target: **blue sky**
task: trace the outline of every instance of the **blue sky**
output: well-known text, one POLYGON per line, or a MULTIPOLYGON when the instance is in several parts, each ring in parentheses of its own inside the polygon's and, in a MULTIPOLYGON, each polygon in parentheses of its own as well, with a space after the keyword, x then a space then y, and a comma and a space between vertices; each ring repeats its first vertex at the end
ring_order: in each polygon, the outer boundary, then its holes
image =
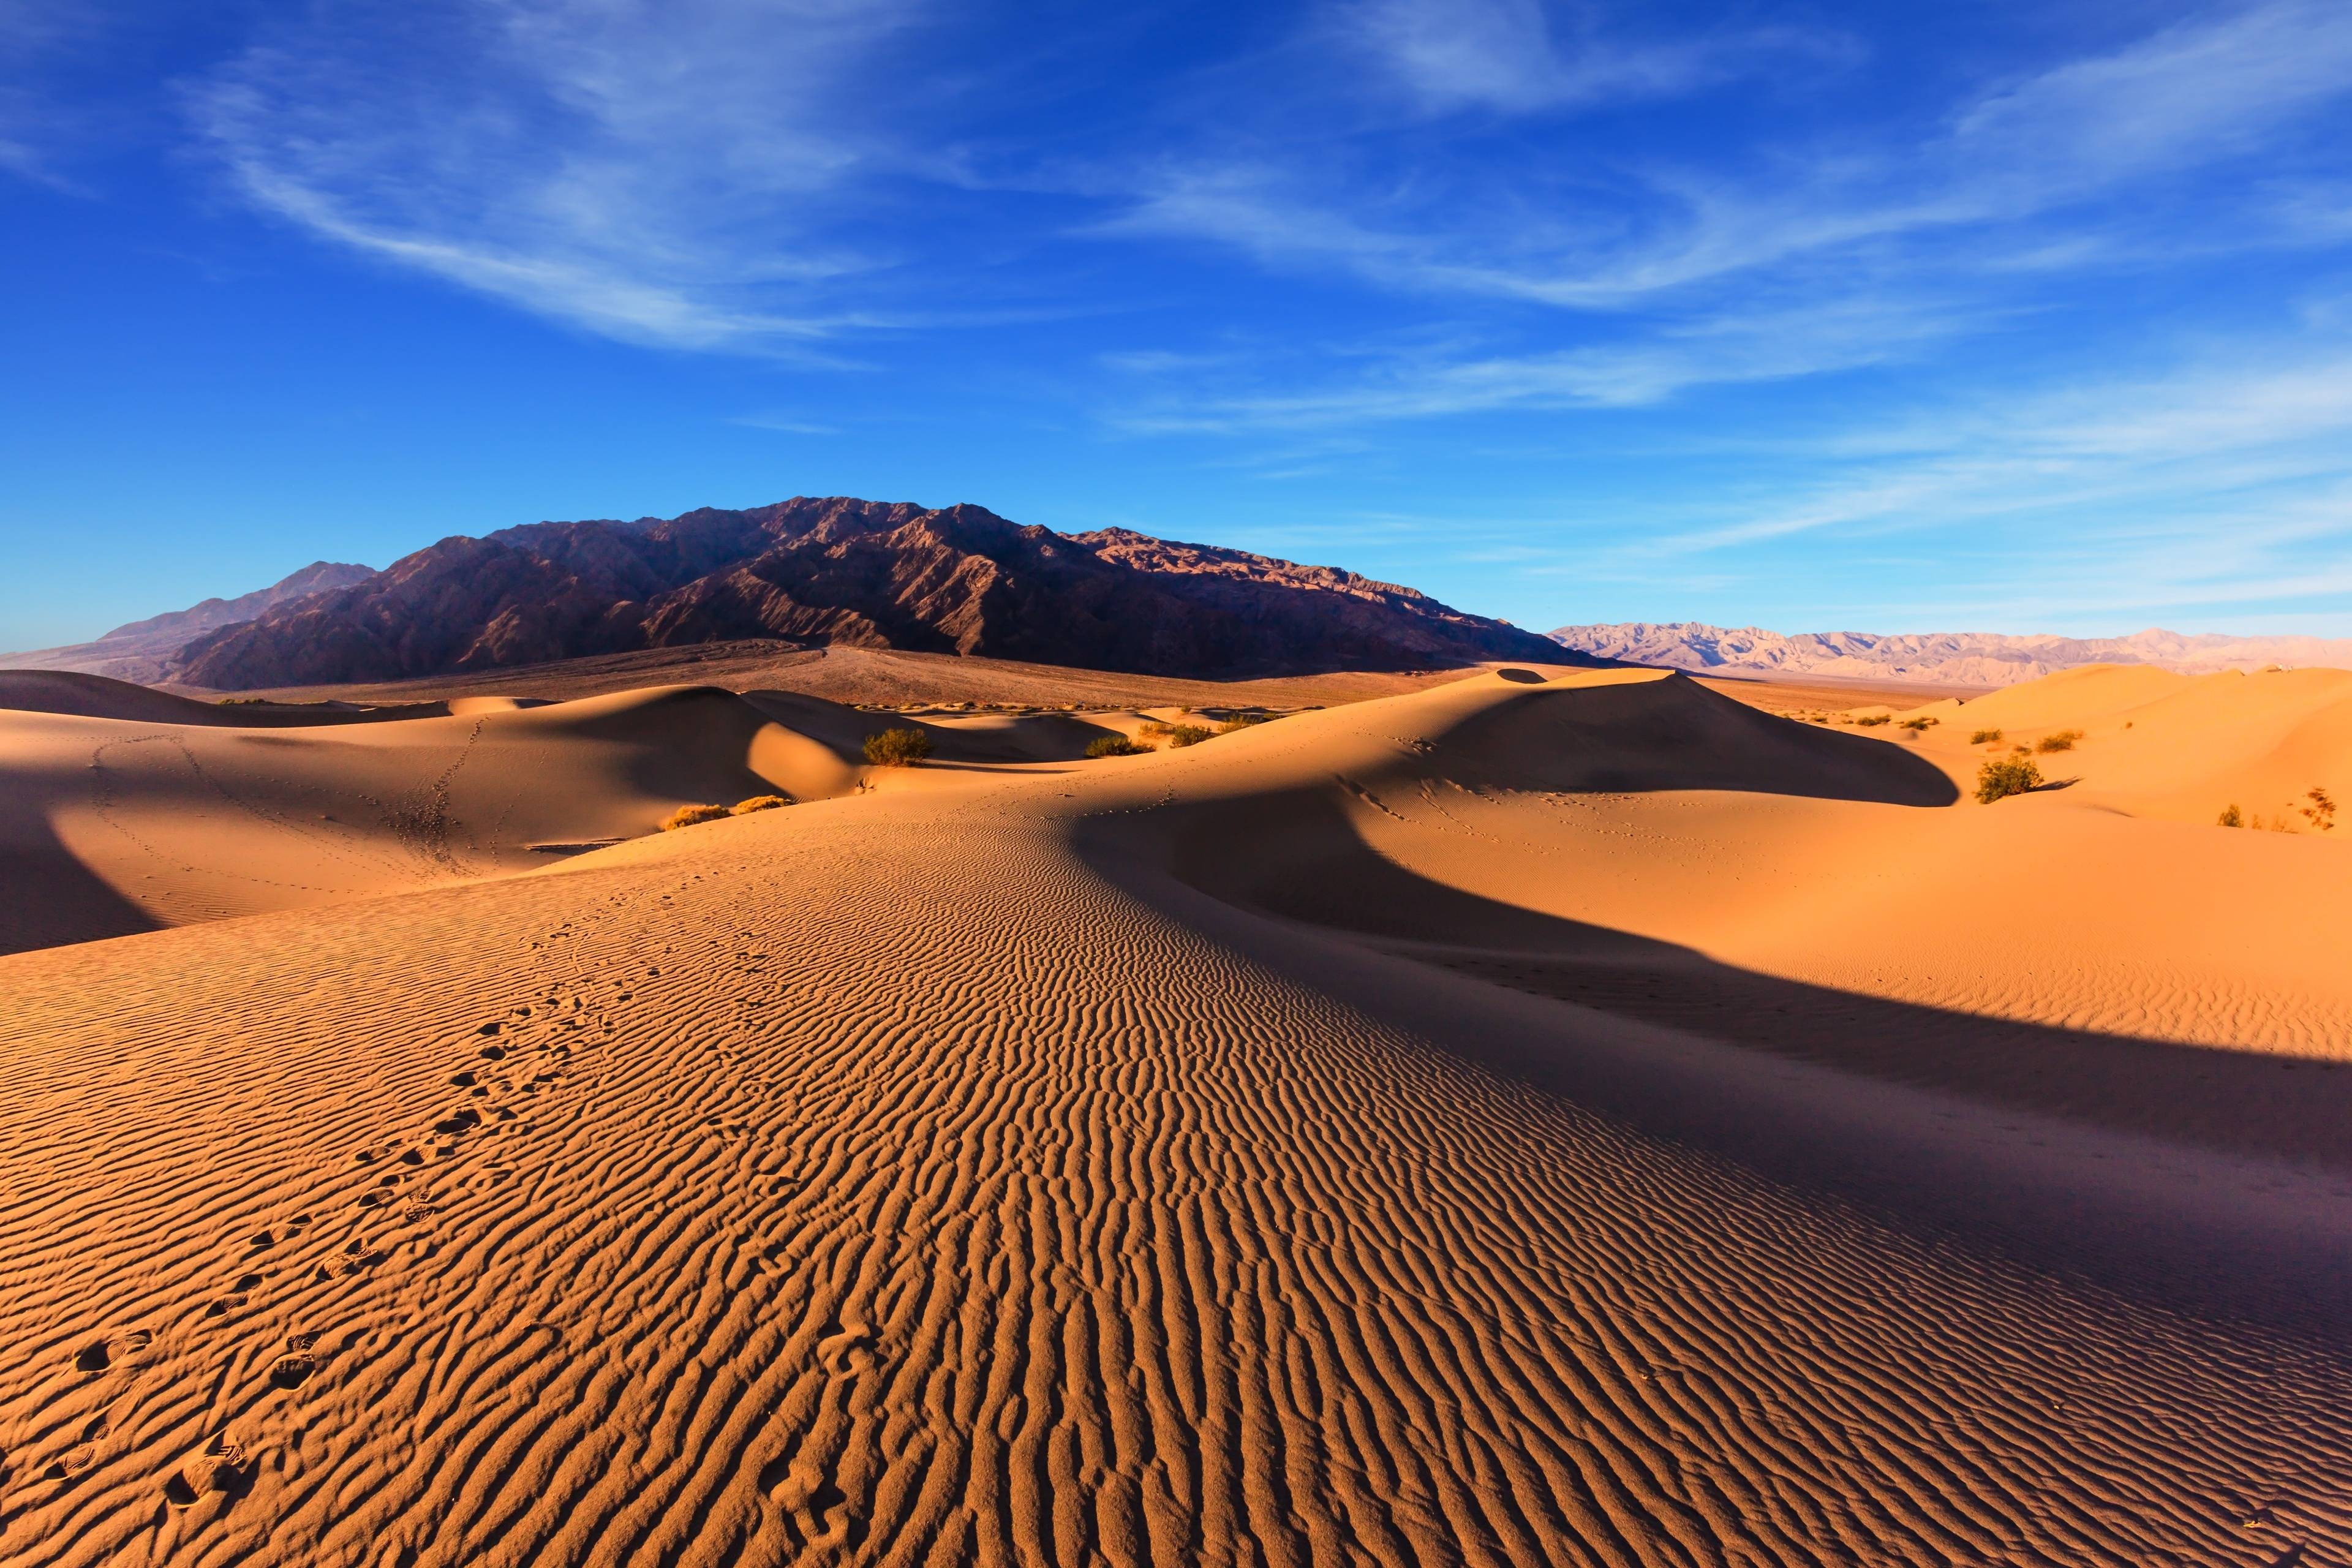
POLYGON ((2338 0, 2193 4, 1545 4, 1538 0, 1330 0, 1261 5, 957 5, 920 0, 440 0, 184 5, 0 0, 0 647, 58 643, 331 557, 380 564, 441 536, 552 517, 636 516, 830 492, 989 508, 1066 531, 1113 524, 1356 568, 1524 625, 1682 617, 1799 630, 2352 630, 2352 5, 2338 0))

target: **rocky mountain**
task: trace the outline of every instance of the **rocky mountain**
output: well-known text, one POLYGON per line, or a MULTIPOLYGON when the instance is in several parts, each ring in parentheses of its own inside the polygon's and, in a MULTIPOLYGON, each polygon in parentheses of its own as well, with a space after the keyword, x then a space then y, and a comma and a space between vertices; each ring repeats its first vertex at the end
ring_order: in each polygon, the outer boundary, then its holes
POLYGON ((1603 658, 1699 671, 1769 672, 1998 687, 2092 663, 2140 663, 2191 674, 2280 665, 2352 667, 2352 640, 2294 637, 2242 637, 2215 634, 2188 635, 2154 628, 2121 637, 2095 638, 1969 633, 1893 635, 1840 632, 1784 635, 1754 627, 1730 629, 1697 623, 1627 623, 1559 627, 1548 635, 1560 646, 1603 658))
POLYGON ((124 625, 89 643, 24 653, 0 655, 0 665, 14 668, 71 670, 144 683, 164 679, 174 657, 190 640, 205 632, 254 618, 282 605, 313 594, 349 586, 376 575, 374 569, 360 564, 319 561, 267 587, 232 598, 208 598, 190 607, 124 625))
POLYGON ((541 523, 439 542, 359 581, 266 607, 247 620, 199 633, 166 661, 170 679, 216 690, 383 680, 740 638, 769 637, 963 654, 1133 672, 1233 677, 1328 670, 1433 668, 1496 659, 1561 660, 1558 645, 1503 623, 1457 612, 1414 591, 1346 573, 1114 529, 1071 535, 1014 523, 974 505, 935 510, 839 498, 799 498, 748 511, 703 509, 676 518, 541 523))

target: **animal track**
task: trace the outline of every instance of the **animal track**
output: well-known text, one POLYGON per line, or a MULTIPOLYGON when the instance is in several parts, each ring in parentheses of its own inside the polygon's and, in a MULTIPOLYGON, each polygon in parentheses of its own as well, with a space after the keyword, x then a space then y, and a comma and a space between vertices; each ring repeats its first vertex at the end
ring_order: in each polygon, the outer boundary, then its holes
POLYGON ((780 1458, 762 1468, 758 1483, 771 1502, 784 1517, 797 1545, 804 1552, 854 1546, 865 1537, 866 1522, 850 1506, 849 1497, 824 1473, 812 1466, 780 1458))

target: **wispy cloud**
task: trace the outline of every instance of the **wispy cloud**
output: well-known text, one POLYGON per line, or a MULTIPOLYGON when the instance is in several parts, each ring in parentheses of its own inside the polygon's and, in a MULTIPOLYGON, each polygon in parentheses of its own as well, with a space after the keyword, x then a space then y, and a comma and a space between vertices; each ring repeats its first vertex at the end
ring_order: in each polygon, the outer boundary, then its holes
POLYGON ((766 3, 518 0, 490 6, 426 0, 417 5, 318 5, 194 86, 189 99, 201 132, 247 199, 325 238, 559 320, 633 342, 695 349, 772 348, 874 322, 870 313, 840 302, 823 285, 876 265, 832 225, 847 193, 887 172, 898 153, 857 105, 888 44, 919 19, 922 0, 770 0, 766 3))
POLYGON ((1796 48, 1843 48, 1842 40, 1781 29, 1723 33, 1664 41, 1624 40, 1602 34, 1589 13, 1556 16, 1537 0, 1350 0, 1328 13, 1325 24, 1340 46, 1363 56, 1430 109, 1441 110, 1470 106, 1524 112, 1679 95, 1796 48))
MULTIPOLYGON (((1936 236, 1945 249, 1936 262, 1992 271, 2019 264, 2018 226, 2074 205, 2118 197, 2137 184, 2209 171, 2276 145, 2282 133, 2352 94, 2352 10, 2332 0, 2275 0, 2225 16, 2181 24, 2100 55, 2064 62, 1979 90, 1926 134, 1890 148, 1885 128, 1844 142, 1820 139, 1696 166, 1650 158, 1587 166, 1573 182, 1545 177, 1513 161, 1517 185, 1417 165, 1372 182, 1299 154, 1290 143, 1205 160, 1163 159, 1138 171, 1132 203, 1105 231, 1188 236, 1234 246, 1266 260, 1340 265, 1385 288, 1501 297, 1583 310, 1612 310, 1764 268, 1936 236)), ((1455 8, 1380 0, 1347 13, 1393 67, 1429 96, 1528 113, 1590 100, 1686 90, 1775 35, 1646 52, 1592 46, 1581 70, 1562 63, 1543 9, 1528 0, 1481 0, 1455 25, 1455 8)), ((2249 190, 2245 200, 2279 218, 2238 230, 2238 243, 2276 243, 2284 226, 2333 221, 2336 183, 2249 190)), ((2039 266, 2115 261, 2107 237, 2074 232, 2033 239, 2039 266)))

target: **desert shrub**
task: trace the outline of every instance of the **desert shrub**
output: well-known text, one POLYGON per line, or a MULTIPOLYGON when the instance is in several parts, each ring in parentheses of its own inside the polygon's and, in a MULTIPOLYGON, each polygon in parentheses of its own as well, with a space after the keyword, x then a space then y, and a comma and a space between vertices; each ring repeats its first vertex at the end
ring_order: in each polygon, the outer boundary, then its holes
POLYGON ((716 805, 692 805, 680 807, 660 824, 661 831, 671 831, 725 817, 730 814, 728 807, 716 805))
POLYGON ((2335 824, 2336 804, 2322 786, 2314 786, 2305 796, 2310 805, 2298 808, 2301 815, 2320 832, 2331 831, 2335 824))
POLYGON ((778 795, 771 794, 750 797, 737 803, 730 810, 730 815, 741 816, 755 812, 785 806, 793 804, 789 797, 778 795))
POLYGON ((864 743, 864 753, 868 763, 879 766, 908 766, 928 759, 932 750, 930 739, 923 731, 912 728, 893 728, 866 737, 864 743))
POLYGON ((2043 737, 2035 743, 2035 751, 2043 753, 2058 752, 2071 751, 2076 742, 2084 738, 2084 731, 2077 730, 2066 730, 2053 732, 2043 737))
POLYGON ((1181 748, 1192 745, 1212 738, 1213 732, 1207 728, 1190 724, 1180 724, 1168 727, 1165 732, 1170 748, 1181 748))
POLYGON ((1900 727, 1908 731, 1923 732, 1927 729, 1937 726, 1941 721, 1933 717, 1915 717, 1901 721, 1900 727))
POLYGON ((2011 756, 1987 760, 1980 768, 1976 796, 1979 803, 1989 805, 2011 795, 2027 793, 2039 787, 2043 782, 2037 767, 2029 758, 2011 756))
POLYGON ((1872 727, 1886 725, 1892 721, 1892 714, 1878 714, 1856 717, 1853 721, 1856 725, 1864 727, 1872 727))
POLYGON ((1139 743, 1123 736, 1113 734, 1100 737, 1089 743, 1084 754, 1090 759, 1140 754, 1155 749, 1139 743))
POLYGON ((1248 712, 1237 712, 1232 714, 1218 724, 1217 732, 1221 734, 1231 733, 1270 721, 1270 714, 1248 712))
POLYGON ((1997 743, 2003 739, 2004 731, 1999 728, 1977 730, 1971 736, 1971 744, 1981 744, 1997 743))
POLYGON ((2231 803, 2221 813, 2217 820, 2217 826, 2229 828, 2240 828, 2245 825, 2238 805, 2231 803))

